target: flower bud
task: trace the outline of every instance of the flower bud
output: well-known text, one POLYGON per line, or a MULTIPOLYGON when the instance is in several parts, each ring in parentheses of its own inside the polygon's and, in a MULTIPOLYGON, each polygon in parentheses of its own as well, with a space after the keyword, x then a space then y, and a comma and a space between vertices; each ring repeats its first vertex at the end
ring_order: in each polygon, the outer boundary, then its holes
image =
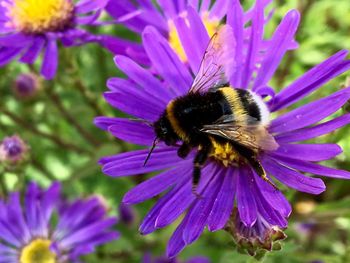
POLYGON ((28 146, 19 136, 15 135, 10 137, 5 137, 2 141, 0 145, 0 162, 5 164, 8 168, 13 168, 19 164, 20 164, 27 160, 28 154, 28 150, 29 150, 28 146))
POLYGON ((35 75, 30 73, 26 73, 24 74, 20 74, 15 81, 15 82, 13 86, 13 90, 17 97, 21 98, 22 99, 28 99, 34 97, 37 93, 40 88, 39 78, 35 75))

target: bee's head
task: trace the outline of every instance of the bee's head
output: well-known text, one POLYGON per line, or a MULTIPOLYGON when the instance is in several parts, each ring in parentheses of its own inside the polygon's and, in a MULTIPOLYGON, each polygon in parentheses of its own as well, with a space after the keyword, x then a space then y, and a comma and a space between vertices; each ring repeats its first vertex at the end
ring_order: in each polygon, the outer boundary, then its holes
POLYGON ((164 141, 166 145, 170 146, 171 145, 175 145, 179 138, 174 131, 168 118, 166 115, 166 113, 164 113, 154 124, 154 129, 157 137, 160 141, 164 141))

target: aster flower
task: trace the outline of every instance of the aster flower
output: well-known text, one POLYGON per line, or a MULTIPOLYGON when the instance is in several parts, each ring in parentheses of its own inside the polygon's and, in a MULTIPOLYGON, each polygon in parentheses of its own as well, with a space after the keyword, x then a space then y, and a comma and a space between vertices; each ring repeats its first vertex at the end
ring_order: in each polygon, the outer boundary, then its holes
POLYGON ((19 98, 23 99, 27 99, 31 98, 37 94, 37 93, 40 88, 39 78, 35 75, 30 73, 27 73, 23 74, 19 74, 16 79, 13 85, 13 91, 16 95, 19 98))
POLYGON ((15 135, 9 137, 5 137, 1 142, 0 147, 0 163, 3 163, 6 167, 10 168, 14 168, 17 165, 24 162, 27 159, 29 147, 19 136, 15 135))
POLYGON ((79 257, 93 252, 95 247, 101 244, 108 242, 117 238, 118 234, 109 228, 115 224, 115 219, 107 217, 105 209, 96 198, 84 199, 79 199, 69 203, 66 202, 60 198, 60 184, 54 183, 48 190, 40 190, 36 184, 31 183, 28 187, 24 200, 24 204, 21 206, 19 193, 11 193, 7 202, 0 201, 0 262, 3 263, 42 263, 55 262, 59 263, 70 262, 80 262, 79 257))
MULTIPOLYGON (((151 25, 166 38, 172 48, 177 54, 183 62, 189 62, 192 69, 196 70, 206 46, 208 38, 205 34, 206 30, 211 37, 219 27, 221 22, 226 16, 234 1, 230 0, 216 0, 212 6, 210 0, 199 1, 197 0, 183 0, 177 1, 157 0, 157 6, 150 0, 136 1, 128 0, 124 1, 114 0, 110 0, 106 7, 107 12, 117 21, 122 24, 135 33, 141 35, 146 26, 151 25), (194 45, 190 52, 182 45, 194 45), (189 36, 195 37, 198 41, 194 42, 190 40, 189 36)), ((124 53, 138 62, 145 65, 149 64, 149 59, 144 49, 140 44, 136 43, 125 47, 123 40, 114 38, 105 43, 106 47, 115 53, 121 54, 124 53)), ((254 8, 242 13, 242 17, 238 18, 246 22, 251 20, 254 8)), ((250 26, 246 26, 240 34, 248 35, 250 30, 250 26)), ((264 0, 262 3, 262 8, 268 6, 272 0, 264 0)), ((298 44, 291 42, 289 48, 295 48, 298 44)), ((272 12, 264 19, 266 23, 271 16, 272 12)))
POLYGON ((108 0, 98 0, 94 1, 86 0, 81 0, 76 3, 72 0, 48 0, 44 1, 28 0, 0 0, 0 67, 17 58, 20 62, 30 64, 34 63, 40 54, 43 53, 43 58, 41 70, 41 74, 48 79, 53 78, 57 70, 58 58, 58 51, 57 42, 60 41, 64 46, 79 45, 91 42, 97 42, 101 41, 101 37, 93 35, 82 28, 82 26, 100 24, 97 20, 108 0))
MULTIPOLYGON (((350 115, 346 114, 320 123, 324 119, 331 116, 350 99, 350 88, 344 88, 329 96, 288 111, 285 108, 293 105, 332 79, 350 68, 350 61, 344 59, 349 52, 342 50, 313 68, 276 94, 268 83, 274 74, 283 56, 294 42, 294 37, 299 21, 299 13, 295 10, 289 11, 280 23, 270 39, 263 39, 264 25, 264 1, 257 0, 252 12, 251 27, 247 38, 243 33, 245 22, 242 8, 238 0, 228 9, 227 24, 232 27, 235 35, 235 69, 230 77, 231 86, 238 89, 248 89, 260 97, 272 97, 269 101, 264 102, 270 112, 276 116, 270 123, 268 130, 280 147, 273 151, 260 151, 257 157, 262 164, 270 179, 276 179, 286 186, 307 193, 318 194, 326 190, 322 179, 305 176, 303 172, 336 178, 350 179, 350 172, 330 168, 317 163, 334 157, 341 153, 341 148, 336 144, 304 143, 302 141, 315 138, 336 130, 350 122, 350 115)), ((165 192, 145 217, 140 227, 141 234, 147 234, 171 224, 183 214, 184 217, 170 239, 167 250, 168 257, 174 257, 187 245, 192 243, 199 238, 206 226, 209 231, 216 231, 224 228, 227 224, 234 207, 238 210, 240 220, 247 229, 255 229, 262 224, 282 228, 287 227, 287 219, 291 212, 291 207, 284 195, 258 176, 249 165, 234 163, 226 167, 223 163, 212 157, 202 170, 202 176, 197 191, 203 198, 197 198, 192 192, 193 154, 184 160, 177 156, 178 147, 168 146, 159 143, 146 166, 143 165, 148 153, 148 149, 128 152, 100 159, 104 174, 116 177, 166 170, 131 189, 124 197, 123 202, 127 204, 139 203, 165 192)), ((142 34, 144 47, 152 65, 152 71, 143 68, 127 57, 116 56, 116 63, 129 79, 113 78, 108 81, 109 92, 105 93, 105 99, 113 106, 132 116, 145 120, 145 122, 135 121, 123 118, 100 117, 95 120, 96 124, 120 139, 133 143, 150 147, 156 135, 153 129, 146 123, 155 123, 171 100, 187 93, 193 81, 193 76, 190 70, 169 44, 168 40, 153 27, 146 27, 142 34), (154 69, 160 77, 152 75, 154 69)), ((181 41, 186 54, 197 53, 196 43, 209 39, 207 32, 198 30, 195 35, 189 35, 189 42, 181 41)), ((176 26, 179 35, 186 34, 187 28, 176 26)), ((264 231, 255 232, 260 238, 264 231)), ((189 56, 189 64, 193 63, 189 56)), ((199 63, 196 59, 193 64, 199 63)))

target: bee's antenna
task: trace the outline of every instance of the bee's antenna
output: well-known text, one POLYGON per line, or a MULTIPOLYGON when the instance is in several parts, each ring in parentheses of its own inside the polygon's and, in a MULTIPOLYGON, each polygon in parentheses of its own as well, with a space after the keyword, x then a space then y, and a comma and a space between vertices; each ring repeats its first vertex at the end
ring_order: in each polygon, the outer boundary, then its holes
POLYGON ((159 141, 159 139, 160 138, 156 137, 153 142, 152 146, 144 162, 143 166, 145 166, 147 163, 152 153, 159 141))
POLYGON ((136 118, 130 118, 130 120, 135 121, 141 122, 151 127, 154 127, 154 124, 151 122, 147 120, 136 118))

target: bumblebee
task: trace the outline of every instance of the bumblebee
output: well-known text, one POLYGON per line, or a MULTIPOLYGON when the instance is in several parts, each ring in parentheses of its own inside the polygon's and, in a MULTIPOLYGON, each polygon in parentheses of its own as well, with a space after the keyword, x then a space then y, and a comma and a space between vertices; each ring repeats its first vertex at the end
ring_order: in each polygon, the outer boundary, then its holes
POLYGON ((273 182, 269 180, 257 157, 258 153, 263 150, 275 150, 278 146, 273 137, 268 133, 267 128, 269 124, 269 112, 261 97, 248 90, 232 88, 227 78, 234 71, 234 38, 232 30, 229 26, 225 26, 212 37, 203 57, 199 70, 187 94, 176 98, 169 102, 163 113, 153 125, 156 137, 152 147, 145 161, 146 163, 157 143, 161 141, 170 146, 175 146, 181 144, 177 152, 179 157, 186 158, 193 149, 197 149, 193 162, 193 193, 197 195, 196 188, 199 182, 201 174, 201 169, 209 158, 221 162, 223 166, 249 164, 260 177, 276 188, 273 182))

